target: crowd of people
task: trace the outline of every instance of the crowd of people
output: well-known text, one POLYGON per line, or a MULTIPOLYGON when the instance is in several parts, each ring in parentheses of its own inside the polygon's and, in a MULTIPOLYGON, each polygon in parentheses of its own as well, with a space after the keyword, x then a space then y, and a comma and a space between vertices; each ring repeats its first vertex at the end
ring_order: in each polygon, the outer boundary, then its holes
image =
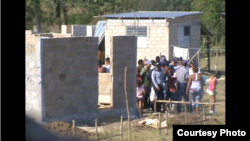
MULTIPOLYGON (((143 115, 143 109, 148 108, 153 111, 160 112, 166 110, 171 110, 170 107, 175 107, 177 113, 181 113, 181 104, 174 104, 170 106, 168 103, 164 104, 157 102, 156 105, 156 109, 154 109, 154 100, 163 100, 182 101, 182 98, 187 102, 191 101, 191 105, 187 104, 185 105, 188 111, 192 113, 199 113, 199 104, 195 104, 192 102, 200 102, 204 94, 204 80, 199 67, 197 67, 195 61, 191 61, 190 66, 188 66, 188 60, 183 60, 181 56, 178 60, 174 59, 168 61, 164 55, 160 56, 157 56, 155 60, 151 60, 143 59, 138 60, 138 65, 136 70, 137 74, 137 104, 139 111, 140 115, 143 115)), ((218 83, 217 79, 219 79, 222 73, 218 72, 210 79, 209 86, 206 92, 210 95, 210 102, 213 103, 215 102, 215 96, 217 92, 216 90, 216 86, 218 83)), ((210 109, 210 113, 215 113, 215 106, 211 104, 210 109)))
POLYGON ((101 73, 110 73, 110 58, 106 58, 105 61, 105 65, 103 65, 101 60, 98 61, 98 72, 101 73))
MULTIPOLYGON (((185 105, 187 109, 190 113, 199 113, 199 104, 194 104, 194 102, 200 102, 204 94, 204 90, 205 78, 202 76, 200 68, 196 65, 195 61, 191 61, 190 65, 188 65, 188 60, 183 60, 182 57, 176 59, 172 59, 168 61, 164 55, 160 56, 156 56, 155 60, 142 59, 138 60, 138 65, 136 70, 137 76, 137 89, 136 87, 137 106, 141 115, 143 115, 143 109, 150 109, 150 111, 154 111, 159 112, 167 110, 169 111, 175 109, 178 114, 182 111, 181 104, 174 104, 170 105, 169 103, 164 104, 157 102, 156 105, 156 110, 154 104, 155 100, 163 100, 182 101, 183 98, 185 102, 191 102, 191 105, 187 104, 185 105)), ((215 104, 216 100, 216 93, 217 95, 216 87, 218 83, 218 79, 221 77, 221 73, 217 72, 214 76, 210 78, 209 85, 206 91, 206 93, 210 95, 210 102, 215 104)), ((105 65, 102 65, 102 63, 99 59, 98 72, 101 73, 110 73, 110 58, 105 58, 105 65)), ((215 106, 210 104, 210 113, 215 113, 215 106)))

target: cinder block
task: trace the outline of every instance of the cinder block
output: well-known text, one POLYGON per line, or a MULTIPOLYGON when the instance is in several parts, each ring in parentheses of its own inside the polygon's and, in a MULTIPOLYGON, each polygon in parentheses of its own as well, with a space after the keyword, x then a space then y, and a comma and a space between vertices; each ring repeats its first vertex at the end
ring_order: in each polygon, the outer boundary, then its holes
POLYGON ((44 77, 44 83, 49 82, 53 79, 52 78, 51 75, 47 74, 45 74, 44 77))

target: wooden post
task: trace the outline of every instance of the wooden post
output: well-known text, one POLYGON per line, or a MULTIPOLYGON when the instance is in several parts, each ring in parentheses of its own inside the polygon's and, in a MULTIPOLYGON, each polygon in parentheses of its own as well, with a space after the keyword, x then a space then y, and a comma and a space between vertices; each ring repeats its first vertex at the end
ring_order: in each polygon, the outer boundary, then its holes
POLYGON ((204 118, 203 116, 204 124, 205 126, 206 114, 205 109, 205 105, 203 106, 203 110, 204 118))
POLYGON ((207 37, 207 53, 208 61, 207 66, 208 64, 208 72, 210 72, 210 39, 211 38, 207 37))
POLYGON ((185 104, 185 125, 187 125, 187 106, 185 104))
POLYGON ((199 53, 200 55, 200 51, 197 55, 198 59, 198 66, 200 69, 200 57, 199 53))
POLYGON ((172 102, 170 101, 172 101, 170 97, 169 99, 170 103, 169 101, 170 105, 170 110, 172 110, 172 102))
POLYGON ((73 138, 77 137, 76 136, 76 129, 75 120, 72 120, 73 124, 72 128, 73 126, 73 138))
POLYGON ((165 133, 168 135, 168 111, 166 109, 165 113, 166 125, 165 133))
POLYGON ((156 96, 156 92, 154 96, 155 97, 154 106, 154 112, 155 114, 157 110, 156 109, 156 103, 157 99, 156 96))
POLYGON ((215 71, 217 74, 218 64, 218 50, 217 48, 216 54, 216 58, 215 71))
POLYGON ((124 82, 125 92, 126 104, 128 117, 129 131, 129 141, 131 141, 131 127, 130 114, 128 103, 127 90, 126 84, 126 80, 127 66, 125 68, 125 75, 124 79, 125 83, 124 82))
POLYGON ((192 109, 193 111, 191 99, 189 97, 189 113, 192 109))
POLYGON ((123 116, 121 116, 120 131, 120 135, 121 133, 120 140, 121 141, 122 141, 123 133, 123 116))
POLYGON ((98 140, 98 124, 97 126, 98 122, 96 117, 95 122, 96 134, 96 140, 98 140))
POLYGON ((159 135, 161 135, 161 113, 159 111, 159 126, 158 124, 159 131, 159 135))

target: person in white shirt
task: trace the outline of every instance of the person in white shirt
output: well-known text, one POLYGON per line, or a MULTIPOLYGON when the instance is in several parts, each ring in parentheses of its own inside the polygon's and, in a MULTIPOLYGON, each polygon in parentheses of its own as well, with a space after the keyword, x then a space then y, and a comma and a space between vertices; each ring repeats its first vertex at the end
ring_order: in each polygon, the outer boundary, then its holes
POLYGON ((106 66, 105 65, 106 69, 106 72, 109 73, 110 73, 110 58, 106 58, 105 60, 106 66))
MULTIPOLYGON (((182 97, 184 98, 185 102, 189 102, 189 96, 186 95, 187 84, 189 77, 188 73, 190 72, 187 70, 185 65, 184 65, 182 57, 181 56, 179 60, 178 58, 179 66, 178 64, 178 69, 176 70, 177 80, 178 84, 177 82, 177 93, 175 94, 176 98, 174 98, 178 101, 182 101, 182 97)), ((181 113, 181 104, 177 104, 177 112, 181 113)), ((186 104, 187 109, 190 113, 191 112, 189 108, 189 104, 186 104)))
POLYGON ((201 73, 200 68, 198 67, 196 67, 195 62, 196 61, 191 61, 191 66, 190 64, 191 67, 189 69, 189 75, 191 76, 193 73, 193 69, 196 68, 198 68, 198 72, 196 73, 201 73))
POLYGON ((156 62, 153 60, 151 60, 151 65, 150 70, 155 68, 156 62))

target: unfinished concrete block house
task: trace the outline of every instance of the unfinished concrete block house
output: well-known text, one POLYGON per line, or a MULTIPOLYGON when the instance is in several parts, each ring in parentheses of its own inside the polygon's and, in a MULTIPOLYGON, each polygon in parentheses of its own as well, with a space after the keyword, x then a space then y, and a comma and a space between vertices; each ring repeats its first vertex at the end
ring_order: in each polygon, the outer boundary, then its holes
POLYGON ((106 19, 105 34, 105 57, 110 56, 111 37, 118 35, 129 35, 137 36, 137 60, 142 59, 155 59, 156 56, 160 55, 165 55, 167 59, 173 59, 173 46, 184 47, 189 48, 189 56, 193 56, 197 51, 200 47, 200 38, 204 36, 211 36, 212 34, 201 24, 200 20, 200 16, 203 12, 192 12, 184 11, 186 12, 172 11, 144 11, 140 12, 135 12, 116 14, 98 16, 106 19))
POLYGON ((131 115, 137 114, 136 103, 136 65, 137 60, 146 58, 150 60, 161 54, 166 56, 170 60, 173 56, 173 50, 172 46, 187 47, 190 49, 190 57, 200 48, 200 37, 208 37, 212 34, 200 23, 200 16, 201 12, 173 12, 157 11, 155 12, 136 12, 99 16, 106 18, 106 21, 99 21, 96 26, 72 25, 62 25, 62 33, 50 33, 36 34, 31 31, 26 31, 26 45, 25 49, 26 63, 26 100, 26 114, 39 122, 47 121, 64 120, 70 121, 74 118, 90 119, 108 116, 127 116, 124 92, 124 79, 127 79, 127 89, 129 105, 131 115), (103 60, 107 57, 110 57, 111 68, 110 73, 98 73, 98 60, 103 60), (98 105, 103 104, 110 104, 110 109, 101 110, 98 105), (127 65, 127 78, 123 76, 127 65))

